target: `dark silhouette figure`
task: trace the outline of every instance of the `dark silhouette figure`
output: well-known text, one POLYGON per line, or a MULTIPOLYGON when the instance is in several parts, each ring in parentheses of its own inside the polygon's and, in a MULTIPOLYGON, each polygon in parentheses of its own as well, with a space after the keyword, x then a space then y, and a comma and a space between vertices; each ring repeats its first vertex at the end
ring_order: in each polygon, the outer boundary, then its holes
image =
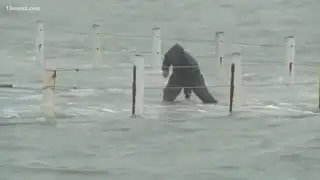
POLYGON ((211 95, 206 86, 205 81, 201 72, 198 64, 194 58, 187 52, 184 49, 181 45, 175 44, 165 55, 162 67, 163 76, 167 77, 169 73, 169 67, 171 66, 173 67, 173 71, 168 82, 167 86, 164 88, 163 101, 174 101, 183 89, 184 90, 185 98, 188 99, 191 97, 192 90, 200 100, 204 103, 211 103, 216 104, 217 100, 211 95))

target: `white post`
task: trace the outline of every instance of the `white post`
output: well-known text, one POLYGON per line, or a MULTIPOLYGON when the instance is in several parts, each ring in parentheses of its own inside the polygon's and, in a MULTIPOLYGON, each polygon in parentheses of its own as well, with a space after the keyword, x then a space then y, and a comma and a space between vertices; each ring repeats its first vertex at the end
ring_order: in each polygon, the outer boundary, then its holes
POLYGON ((44 70, 43 75, 43 99, 42 112, 44 113, 45 117, 52 118, 56 117, 55 116, 54 102, 55 96, 55 85, 56 75, 56 71, 48 70, 44 70))
POLYGON ((318 108, 320 111, 320 66, 318 66, 318 108))
POLYGON ((223 32, 219 31, 221 32, 216 32, 216 64, 216 69, 218 73, 219 76, 224 80, 226 80, 228 76, 227 73, 224 68, 224 50, 223 46, 224 38, 224 32, 223 32))
POLYGON ((295 37, 293 36, 288 36, 286 37, 285 38, 285 57, 287 62, 285 72, 288 72, 289 78, 291 78, 291 83, 294 83, 295 79, 295 37))
POLYGON ((136 54, 134 56, 134 64, 136 67, 136 98, 135 111, 135 115, 142 115, 144 110, 144 73, 144 57, 140 55, 136 54))
POLYGON ((100 31, 100 25, 96 24, 95 23, 92 27, 93 33, 93 57, 95 65, 97 66, 99 65, 101 60, 103 60, 103 52, 101 40, 100 31))
POLYGON ((235 65, 234 80, 234 99, 235 105, 239 105, 240 106, 244 104, 244 95, 243 80, 242 75, 243 77, 242 68, 242 62, 241 64, 242 58, 241 53, 237 52, 236 52, 232 54, 232 63, 236 64, 235 65))
POLYGON ((223 47, 224 37, 224 32, 216 32, 216 52, 217 64, 217 68, 219 69, 223 69, 224 53, 223 55, 224 51, 223 47))
POLYGON ((44 22, 41 20, 37 20, 36 22, 37 26, 37 30, 35 46, 35 52, 36 60, 44 66, 45 65, 44 58, 44 22))
POLYGON ((160 68, 162 64, 161 47, 161 35, 160 28, 158 27, 152 29, 153 40, 152 51, 152 57, 153 61, 151 66, 153 66, 153 68, 160 68))

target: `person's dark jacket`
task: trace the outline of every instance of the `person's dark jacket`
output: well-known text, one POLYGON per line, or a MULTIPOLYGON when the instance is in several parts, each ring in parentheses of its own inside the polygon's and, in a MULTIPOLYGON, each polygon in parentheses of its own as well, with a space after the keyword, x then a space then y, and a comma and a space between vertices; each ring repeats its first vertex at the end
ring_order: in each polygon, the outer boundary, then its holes
POLYGON ((177 44, 176 44, 165 54, 162 69, 163 70, 168 70, 171 65, 173 68, 173 73, 175 73, 178 75, 190 77, 190 76, 199 75, 200 71, 199 66, 195 59, 187 52, 184 49, 181 45, 177 44))

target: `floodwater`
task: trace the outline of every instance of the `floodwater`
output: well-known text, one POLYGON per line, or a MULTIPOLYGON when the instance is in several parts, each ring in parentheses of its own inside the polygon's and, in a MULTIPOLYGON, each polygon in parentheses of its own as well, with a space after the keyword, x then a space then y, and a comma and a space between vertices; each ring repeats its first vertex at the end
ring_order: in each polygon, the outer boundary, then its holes
POLYGON ((128 0, 94 0, 90 1, 76 0, 63 1, 17 0, 6 1, 0 0, 0 5, 4 7, 0 12, 0 60, 1 64, 0 79, 1 84, 14 84, 16 88, 0 88, 0 180, 28 179, 37 180, 64 179, 68 180, 137 179, 143 180, 156 179, 192 180, 196 179, 245 180, 317 180, 320 174, 320 126, 318 104, 318 71, 320 40, 320 26, 318 22, 320 1, 316 0, 222 0, 178 0, 174 1, 128 0), (193 94, 190 103, 181 95, 176 104, 168 105, 161 104, 162 90, 166 81, 159 73, 159 69, 146 69, 145 112, 143 117, 131 118, 132 55, 129 50, 143 53, 146 64, 151 64, 151 29, 160 26, 164 52, 175 43, 181 43, 192 55, 196 56, 211 92, 221 103, 217 105, 202 105, 193 94), (41 81, 41 65, 35 59, 36 20, 44 20, 45 52, 46 61, 51 68, 81 68, 77 71, 58 71, 55 105, 58 114, 55 120, 46 120, 41 113, 40 106, 42 102, 41 81), (228 80, 230 57, 232 52, 241 52, 243 59, 244 92, 241 97, 245 100, 244 106, 235 106, 233 116, 228 116, 228 80), (80 70, 93 64, 91 28, 93 24, 100 24, 104 47, 104 58, 100 65, 114 67, 109 69, 80 70), (288 81, 283 45, 285 36, 296 36, 295 72, 297 85, 282 85, 288 81), (225 32, 225 65, 222 73, 216 71, 217 64, 214 40, 216 31, 225 32), (21 6, 40 7, 40 11, 6 11, 6 5, 17 7, 21 6), (80 89, 72 89, 75 85, 80 89))

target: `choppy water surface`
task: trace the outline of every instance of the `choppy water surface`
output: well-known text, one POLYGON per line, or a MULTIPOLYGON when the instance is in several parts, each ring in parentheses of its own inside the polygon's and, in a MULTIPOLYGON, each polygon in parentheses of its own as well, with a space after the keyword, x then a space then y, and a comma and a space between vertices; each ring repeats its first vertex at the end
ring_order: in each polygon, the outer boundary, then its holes
MULTIPOLYGON (((0 56, 1 68, 0 83, 13 83, 21 87, 34 87, 30 89, 0 89, 0 180, 22 179, 45 180, 54 179, 162 179, 189 180, 199 179, 310 180, 318 180, 320 165, 320 125, 318 112, 318 85, 315 83, 291 86, 245 86, 246 107, 236 107, 233 117, 227 115, 228 87, 210 88, 214 96, 223 103, 219 105, 201 105, 196 98, 192 96, 192 103, 183 101, 183 96, 179 97, 182 102, 172 105, 161 104, 162 88, 166 80, 153 71, 147 70, 146 85, 161 88, 146 90, 144 118, 130 118, 131 108, 131 68, 115 68, 108 70, 69 72, 58 72, 57 83, 61 87, 57 94, 56 100, 58 119, 48 122, 42 117, 39 107, 42 98, 40 73, 42 67, 34 59, 35 20, 41 19, 45 21, 46 58, 52 68, 85 67, 94 64, 90 49, 92 42, 89 35, 93 23, 100 24, 104 35, 104 48, 143 51, 146 63, 150 65, 151 37, 151 28, 161 27, 164 52, 174 43, 179 42, 195 56, 215 57, 215 47, 212 41, 217 31, 225 31, 226 73, 230 62, 230 53, 237 51, 243 53, 244 83, 253 85, 262 84, 280 84, 284 82, 286 70, 283 64, 270 62, 284 62, 284 50, 282 46, 285 36, 292 35, 296 37, 296 62, 302 64, 314 64, 318 62, 320 42, 320 26, 317 20, 320 1, 314 0, 297 1, 273 0, 232 0, 172 1, 166 0, 156 1, 146 0, 134 1, 130 0, 88 1, 44 1, 30 0, 26 2, 17 0, 9 1, 1 0, 0 5, 41 7, 41 11, 25 12, 1 11, 0 20, 1 41, 0 56), (121 34, 138 35, 135 37, 116 37, 111 34, 121 34), (76 85, 82 88, 78 90, 67 89, 76 85), (185 41, 199 39, 203 41, 185 41), (272 46, 254 46, 259 44, 272 46)), ((226 79, 215 73, 216 59, 197 57, 208 85, 227 85, 226 79)), ((116 66, 132 66, 131 54, 127 52, 114 52, 106 51, 103 65, 116 66)), ((296 66, 297 82, 317 82, 317 65, 309 66, 296 66)))

